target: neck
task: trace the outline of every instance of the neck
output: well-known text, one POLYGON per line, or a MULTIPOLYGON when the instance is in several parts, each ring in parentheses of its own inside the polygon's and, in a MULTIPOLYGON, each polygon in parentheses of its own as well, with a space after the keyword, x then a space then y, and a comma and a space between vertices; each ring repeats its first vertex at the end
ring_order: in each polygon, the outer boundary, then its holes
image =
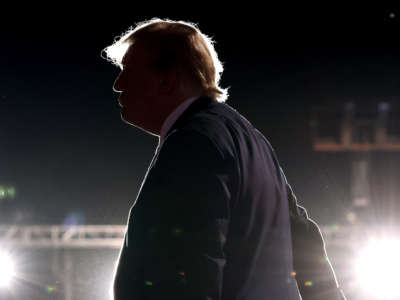
POLYGON ((165 97, 159 101, 159 106, 157 110, 153 115, 153 120, 151 123, 152 127, 147 129, 151 134, 155 135, 160 136, 162 127, 164 123, 170 114, 181 104, 187 99, 196 95, 189 96, 181 95, 175 96, 165 97))

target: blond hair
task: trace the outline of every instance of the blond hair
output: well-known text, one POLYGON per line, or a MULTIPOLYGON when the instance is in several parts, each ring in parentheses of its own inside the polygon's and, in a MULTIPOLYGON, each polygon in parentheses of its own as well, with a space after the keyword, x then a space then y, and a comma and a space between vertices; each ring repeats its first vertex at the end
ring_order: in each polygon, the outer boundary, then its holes
POLYGON ((153 18, 150 20, 141 22, 130 28, 124 33, 116 38, 113 44, 103 49, 101 53, 105 52, 106 57, 101 56, 122 69, 123 68, 122 61, 130 46, 136 43, 143 42, 149 52, 152 61, 151 66, 157 71, 164 71, 172 68, 180 71, 185 84, 193 84, 201 90, 203 96, 207 96, 219 102, 225 102, 228 96, 228 88, 222 89, 219 85, 220 78, 223 71, 223 63, 219 60, 213 44, 216 43, 209 37, 203 33, 201 33, 196 24, 183 21, 174 21, 167 19, 153 18))

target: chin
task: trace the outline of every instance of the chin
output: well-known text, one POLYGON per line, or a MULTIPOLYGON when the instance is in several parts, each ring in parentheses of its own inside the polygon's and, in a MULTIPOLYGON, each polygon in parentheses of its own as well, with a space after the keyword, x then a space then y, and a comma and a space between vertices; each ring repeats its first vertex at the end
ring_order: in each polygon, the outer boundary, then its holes
POLYGON ((131 126, 133 126, 141 130, 148 132, 147 130, 142 127, 142 126, 137 123, 139 122, 136 122, 130 118, 123 112, 121 112, 121 120, 125 123, 131 126))
POLYGON ((127 113, 126 109, 123 108, 125 107, 122 107, 120 116, 122 121, 127 124, 135 127, 151 135, 158 137, 160 136, 160 133, 155 130, 150 128, 150 126, 145 126, 143 120, 139 120, 138 118, 134 118, 127 113))
POLYGON ((125 114, 121 113, 121 120, 125 123, 129 125, 136 126, 136 124, 129 120, 130 119, 125 116, 123 115, 125 114))
POLYGON ((126 112, 123 106, 121 109, 120 116, 121 116, 121 120, 125 123, 129 124, 130 125, 134 125, 129 119, 129 117, 127 117, 126 112))

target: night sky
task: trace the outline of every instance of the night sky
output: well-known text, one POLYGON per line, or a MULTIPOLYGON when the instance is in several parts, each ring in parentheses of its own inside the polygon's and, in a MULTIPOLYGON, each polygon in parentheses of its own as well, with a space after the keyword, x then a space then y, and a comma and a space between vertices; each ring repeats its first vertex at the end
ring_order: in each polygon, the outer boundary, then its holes
POLYGON ((42 223, 49 224, 69 223, 76 224, 122 224, 126 222, 128 211, 134 200, 158 142, 156 138, 122 122, 119 115, 118 96, 111 87, 119 72, 118 68, 100 57, 101 50, 112 43, 115 37, 137 22, 157 17, 195 22, 204 33, 214 38, 216 50, 225 67, 221 82, 222 87, 230 87, 227 103, 239 111, 269 139, 276 151, 281 164, 301 203, 307 207, 316 220, 322 223, 340 222, 342 215, 348 204, 348 175, 345 156, 330 154, 315 155, 312 151, 308 124, 311 106, 342 102, 352 99, 361 103, 373 99, 400 100, 400 10, 394 7, 371 7, 287 6, 243 7, 239 4, 217 7, 200 2, 177 8, 154 5, 147 7, 129 6, 113 2, 103 6, 86 7, 58 4, 51 6, 2 9, 0 28, 0 185, 15 186, 16 195, 13 199, 0 201, 2 223, 7 222, 22 224, 42 223))

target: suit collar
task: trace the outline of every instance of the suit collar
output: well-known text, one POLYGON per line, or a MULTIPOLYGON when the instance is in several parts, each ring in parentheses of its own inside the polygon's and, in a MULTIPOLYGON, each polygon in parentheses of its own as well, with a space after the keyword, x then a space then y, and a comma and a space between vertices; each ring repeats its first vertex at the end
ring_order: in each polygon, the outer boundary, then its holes
POLYGON ((190 105, 178 118, 176 121, 167 132, 165 136, 167 136, 174 130, 182 126, 185 122, 187 120, 196 113, 204 109, 211 103, 216 100, 214 100, 205 96, 200 96, 199 98, 192 103, 190 105))
POLYGON ((151 169, 157 160, 160 151, 165 140, 172 131, 179 128, 184 125, 185 122, 192 116, 198 112, 204 109, 210 104, 217 101, 205 96, 200 96, 198 99, 191 103, 188 107, 178 118, 175 122, 170 128, 165 135, 165 137, 163 140, 159 139, 159 142, 155 152, 155 154, 151 163, 149 169, 151 169))
POLYGON ((160 140, 162 141, 165 139, 166 135, 170 128, 177 120, 182 113, 184 113, 187 108, 195 101, 199 98, 199 96, 195 96, 189 98, 184 101, 173 110, 166 119, 163 123, 160 134, 160 140))

